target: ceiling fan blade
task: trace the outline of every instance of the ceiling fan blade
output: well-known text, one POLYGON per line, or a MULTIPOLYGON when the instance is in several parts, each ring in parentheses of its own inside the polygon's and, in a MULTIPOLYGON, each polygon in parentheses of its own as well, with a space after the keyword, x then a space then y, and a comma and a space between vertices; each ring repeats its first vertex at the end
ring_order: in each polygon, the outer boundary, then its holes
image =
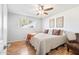
POLYGON ((38 4, 39 8, 39 10, 43 10, 44 8, 45 7, 41 4, 38 4))
POLYGON ((46 8, 48 9, 44 9, 44 11, 48 11, 54 9, 52 8, 46 8))
POLYGON ((42 11, 44 8, 44 6, 41 6, 42 11))
POLYGON ((38 15, 39 15, 39 13, 35 14, 38 15))
POLYGON ((44 14, 48 15, 47 11, 46 13, 45 11, 44 14))

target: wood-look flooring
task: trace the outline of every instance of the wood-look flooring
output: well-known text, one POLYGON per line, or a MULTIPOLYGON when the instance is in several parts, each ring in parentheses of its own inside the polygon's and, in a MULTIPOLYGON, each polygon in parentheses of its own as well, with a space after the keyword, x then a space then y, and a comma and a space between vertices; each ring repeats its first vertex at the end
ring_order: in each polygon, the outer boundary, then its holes
MULTIPOLYGON (((18 41, 11 43, 11 44, 7 49, 7 55, 35 55, 36 51, 35 51, 34 47, 33 47, 28 43, 25 41, 18 41)), ((48 55, 73 55, 72 51, 68 52, 67 51, 67 47, 65 45, 64 47, 62 46, 57 49, 54 49, 49 52, 48 55)))
POLYGON ((35 49, 29 44, 25 42, 27 41, 18 41, 11 43, 11 44, 7 49, 7 54, 10 55, 35 55, 35 49))

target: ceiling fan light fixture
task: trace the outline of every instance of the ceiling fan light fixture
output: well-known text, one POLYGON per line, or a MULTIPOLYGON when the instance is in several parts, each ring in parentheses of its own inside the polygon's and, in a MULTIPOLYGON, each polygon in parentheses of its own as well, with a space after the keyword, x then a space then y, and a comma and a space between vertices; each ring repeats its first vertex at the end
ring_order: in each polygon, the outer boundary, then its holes
POLYGON ((53 9, 52 4, 38 4, 36 7, 37 15, 44 15, 42 14, 47 15, 48 15, 48 11, 52 10, 53 9))

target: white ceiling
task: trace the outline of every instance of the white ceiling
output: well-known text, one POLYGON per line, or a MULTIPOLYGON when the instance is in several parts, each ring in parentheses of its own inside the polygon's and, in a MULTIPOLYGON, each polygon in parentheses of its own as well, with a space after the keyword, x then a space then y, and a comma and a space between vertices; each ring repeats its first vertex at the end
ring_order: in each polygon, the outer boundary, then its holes
MULTIPOLYGON (((41 17, 36 15, 37 13, 35 9, 35 4, 8 4, 8 12, 17 13, 18 14, 30 16, 35 17, 41 17)), ((65 11, 69 9, 74 8, 79 6, 79 4, 53 4, 54 9, 52 11, 48 12, 48 16, 54 15, 55 14, 60 12, 65 11)), ((47 17, 47 16, 43 16, 46 17, 47 17)))

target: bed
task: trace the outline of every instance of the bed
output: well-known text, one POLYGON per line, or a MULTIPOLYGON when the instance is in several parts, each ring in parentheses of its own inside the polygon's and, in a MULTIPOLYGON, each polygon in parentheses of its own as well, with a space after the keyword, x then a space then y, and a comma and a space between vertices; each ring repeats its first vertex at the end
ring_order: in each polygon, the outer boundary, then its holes
POLYGON ((66 38, 64 34, 62 35, 52 35, 43 33, 39 33, 33 37, 32 38, 30 41, 31 45, 35 48, 36 52, 36 55, 44 55, 50 51, 50 50, 55 48, 65 43, 66 42, 66 38))

